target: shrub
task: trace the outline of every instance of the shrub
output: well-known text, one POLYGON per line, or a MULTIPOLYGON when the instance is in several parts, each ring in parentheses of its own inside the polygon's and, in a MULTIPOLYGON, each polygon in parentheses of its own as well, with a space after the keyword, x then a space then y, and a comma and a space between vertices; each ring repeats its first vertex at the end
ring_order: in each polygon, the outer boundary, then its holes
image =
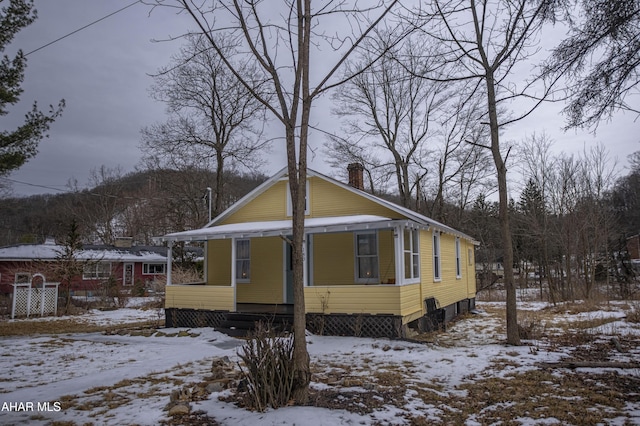
POLYGON ((269 406, 275 409, 287 405, 292 398, 292 394, 294 378, 293 353, 293 337, 276 337, 270 327, 262 322, 257 322, 255 330, 246 344, 242 346, 238 354, 242 361, 240 368, 245 385, 245 404, 249 409, 263 411, 269 406))
POLYGON ((131 291, 132 292, 132 296, 137 297, 142 297, 146 296, 146 288, 144 283, 140 279, 136 279, 134 283, 133 287, 131 291))

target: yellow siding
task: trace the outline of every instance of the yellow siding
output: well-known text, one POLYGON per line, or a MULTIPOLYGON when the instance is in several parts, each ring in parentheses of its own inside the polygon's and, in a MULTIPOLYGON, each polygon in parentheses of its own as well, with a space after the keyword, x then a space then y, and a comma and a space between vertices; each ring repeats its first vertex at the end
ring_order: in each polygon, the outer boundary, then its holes
POLYGON ((313 277, 314 285, 349 285, 354 283, 354 265, 355 261, 354 248, 354 238, 353 233, 316 234, 313 237, 313 277))
POLYGON ((316 286, 304 288, 306 312, 330 314, 334 313, 355 314, 386 314, 401 315, 400 294, 402 287, 398 286, 374 285, 369 286, 361 285, 353 285, 351 286, 316 286))
POLYGON ((207 284, 214 285, 231 286, 231 240, 211 240, 207 242, 207 284))
POLYGON ((393 230, 381 230, 378 233, 379 264, 381 283, 395 283, 395 264, 394 243, 393 230))
POLYGON ((250 244, 250 271, 251 279, 250 283, 237 283, 237 303, 257 303, 278 304, 283 303, 283 240, 278 237, 265 237, 263 238, 252 238, 250 244))
POLYGON ((405 317, 411 315, 416 317, 411 319, 416 319, 422 315, 422 301, 420 292, 421 288, 419 282, 418 284, 406 285, 400 287, 400 294, 401 314, 405 317))
POLYGON ((282 220, 287 219, 286 212, 286 194, 287 186, 285 181, 279 181, 258 196, 250 202, 228 217, 219 224, 225 224, 246 222, 274 220, 282 220))
POLYGON ((367 214, 393 218, 402 218, 399 214, 385 207, 345 189, 319 178, 310 178, 311 206, 310 217, 325 217, 367 214))
POLYGON ((466 250, 469 243, 461 239, 462 278, 456 278, 455 257, 455 235, 440 233, 441 265, 441 281, 434 281, 433 270, 433 234, 431 230, 420 232, 421 243, 420 247, 422 282, 422 299, 435 297, 441 308, 464 299, 475 296, 475 276, 469 269, 466 250))
POLYGON ((217 310, 234 311, 234 288, 229 286, 227 287, 222 286, 198 285, 173 285, 166 286, 165 303, 166 308, 198 309, 209 310, 217 310))
MULTIPOLYGON (((392 210, 378 204, 348 190, 316 177, 309 177, 309 187, 310 211, 308 217, 326 217, 365 214, 376 215, 393 218, 401 218, 402 216, 392 210)), ((276 183, 254 199, 224 220, 221 224, 271 220, 283 220, 291 217, 287 215, 287 182, 283 180, 276 183)))
MULTIPOLYGON (((355 283, 355 236, 351 231, 346 233, 314 234, 313 239, 313 279, 314 285, 351 285, 355 283)), ((393 239, 393 231, 389 230, 378 231, 379 271, 380 280, 371 284, 391 283, 395 276, 395 269, 393 239)))

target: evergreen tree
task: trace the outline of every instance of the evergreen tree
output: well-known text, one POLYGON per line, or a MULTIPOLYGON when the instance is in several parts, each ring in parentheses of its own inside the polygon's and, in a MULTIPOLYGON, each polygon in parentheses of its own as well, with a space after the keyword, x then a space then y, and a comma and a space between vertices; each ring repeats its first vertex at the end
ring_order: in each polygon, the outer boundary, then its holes
MULTIPOLYGON (((64 100, 61 100, 57 108, 50 106, 50 112, 46 114, 39 110, 36 101, 25 117, 24 123, 13 131, 0 130, 0 176, 20 167, 29 159, 36 155, 39 141, 45 137, 50 125, 61 113, 64 106, 64 100)), ((0 116, 8 114, 7 106, 17 104, 23 91, 21 87, 26 66, 26 57, 20 49, 12 59, 5 54, 0 61, 0 116)), ((9 4, 0 8, 0 52, 4 52, 6 47, 20 30, 32 23, 37 17, 36 11, 33 7, 33 0, 9 0, 9 4)), ((0 5, 6 4, 6 0, 0 0, 0 5)))

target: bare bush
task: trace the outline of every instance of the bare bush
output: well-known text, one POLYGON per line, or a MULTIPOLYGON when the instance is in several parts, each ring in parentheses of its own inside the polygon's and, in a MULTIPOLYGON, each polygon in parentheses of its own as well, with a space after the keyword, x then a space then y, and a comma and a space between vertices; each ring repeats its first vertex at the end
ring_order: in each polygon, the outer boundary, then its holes
POLYGON ((269 325, 259 322, 251 337, 238 353, 243 363, 239 364, 246 387, 245 402, 246 406, 252 410, 263 411, 270 406, 275 409, 287 405, 292 399, 294 380, 293 347, 293 337, 276 337, 269 325))

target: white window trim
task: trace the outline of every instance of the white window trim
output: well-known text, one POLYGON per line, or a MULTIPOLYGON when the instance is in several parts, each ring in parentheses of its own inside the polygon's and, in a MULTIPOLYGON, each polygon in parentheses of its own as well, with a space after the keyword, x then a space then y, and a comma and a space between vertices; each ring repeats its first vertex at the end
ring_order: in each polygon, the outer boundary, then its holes
MULTIPOLYGON (((145 275, 165 275, 166 273, 166 263, 143 263, 142 273, 145 275), (149 272, 149 266, 151 265, 158 266, 162 266, 164 271, 160 272, 149 272)), ((135 270, 135 266, 134 264, 134 268, 135 270)))
MULTIPOLYGON (((354 282, 360 284, 380 284, 380 271, 379 248, 379 236, 377 231, 363 231, 361 232, 354 232, 354 282), (376 252, 375 256, 377 260, 377 266, 376 277, 366 278, 359 278, 358 257, 358 235, 375 235, 376 239, 376 252)), ((372 255, 368 255, 365 257, 373 257, 372 255)))
POLYGON ((456 269, 456 278, 461 280, 462 276, 462 267, 461 246, 460 237, 456 237, 455 241, 456 269))
POLYGON ((95 280, 106 279, 110 277, 112 273, 112 266, 111 262, 97 262, 83 265, 82 278, 84 280, 95 280), (108 265, 109 274, 105 276, 98 276, 97 271, 98 265, 104 265, 108 265), (85 274, 85 268, 90 267, 88 266, 92 267, 92 274, 93 275, 89 276, 85 274))
POLYGON ((420 231, 417 229, 413 229, 409 228, 407 229, 403 230, 402 237, 403 237, 402 246, 402 268, 403 284, 412 284, 419 283, 420 281, 421 270, 420 265, 420 231), (410 254, 411 264, 411 273, 413 276, 413 263, 414 255, 417 254, 418 275, 414 277, 408 278, 405 275, 405 271, 406 265, 404 264, 406 252, 410 254), (404 243, 405 230, 409 232, 409 250, 405 250, 405 241, 404 243), (417 247, 413 247, 413 240, 412 236, 415 232, 416 238, 415 242, 417 247))
POLYGON ((251 277, 251 239, 247 238, 239 238, 234 240, 234 244, 237 244, 234 248, 236 255, 234 260, 236 265, 235 270, 236 277, 235 279, 236 283, 241 283, 243 284, 250 283, 251 277), (236 275, 239 273, 239 269, 237 266, 237 262, 241 260, 249 260, 249 273, 247 278, 240 278, 236 275), (241 241, 247 241, 249 245, 249 255, 248 259, 238 257, 237 243, 241 241))
POLYGON ((433 264, 434 282, 442 282, 442 264, 441 259, 442 255, 441 250, 441 237, 439 231, 434 230, 433 233, 432 243, 433 245, 433 264), (436 276, 436 271, 438 273, 436 276))
MULTIPOLYGON (((292 205, 291 194, 289 184, 287 180, 286 191, 286 215, 290 218, 292 215, 292 205)), ((306 195, 305 210, 304 215, 306 216, 310 214, 311 198, 310 187, 310 183, 308 178, 306 181, 306 195)))
POLYGON ((25 276, 27 277, 27 281, 23 282, 23 284, 29 283, 30 284, 33 278, 31 273, 25 272, 16 272, 14 275, 14 283, 20 283, 18 280, 18 276, 25 276))

